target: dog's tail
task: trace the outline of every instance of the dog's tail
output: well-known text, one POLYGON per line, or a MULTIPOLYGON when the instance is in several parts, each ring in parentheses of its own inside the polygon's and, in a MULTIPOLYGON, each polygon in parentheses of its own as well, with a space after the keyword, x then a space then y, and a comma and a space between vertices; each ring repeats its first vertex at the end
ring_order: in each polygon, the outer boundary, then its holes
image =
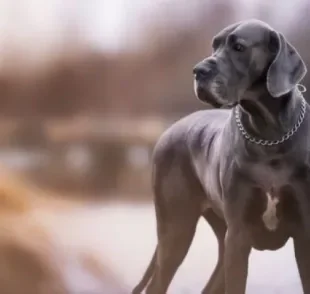
POLYGON ((137 286, 133 289, 132 294, 140 294, 144 289, 148 283, 151 278, 153 274, 155 269, 157 252, 157 246, 150 262, 148 267, 145 272, 141 280, 137 286))

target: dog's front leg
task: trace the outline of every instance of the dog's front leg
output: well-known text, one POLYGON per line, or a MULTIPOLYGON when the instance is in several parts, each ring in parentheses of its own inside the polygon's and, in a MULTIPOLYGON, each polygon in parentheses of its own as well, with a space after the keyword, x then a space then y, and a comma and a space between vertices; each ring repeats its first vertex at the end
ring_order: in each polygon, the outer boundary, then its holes
MULTIPOLYGON (((246 286, 248 271, 248 262, 250 253, 252 248, 248 229, 245 222, 246 211, 248 208, 248 198, 251 193, 251 187, 245 183, 247 182, 241 180, 244 178, 238 177, 231 177, 229 182, 227 178, 226 180, 231 184, 226 186, 227 191, 224 191, 224 213, 227 226, 227 231, 225 237, 224 264, 225 278, 225 287, 226 291, 225 294, 245 294, 246 286)), ((235 173, 234 176, 239 175, 235 173)))
POLYGON ((226 294, 244 294, 246 289, 246 284, 248 272, 248 263, 249 255, 251 250, 251 246, 247 243, 244 234, 238 228, 238 230, 233 227, 228 227, 225 239, 225 253, 224 257, 225 271, 225 278, 226 294))
POLYGON ((304 294, 310 294, 310 233, 310 204, 309 197, 310 183, 309 181, 310 175, 308 171, 307 174, 301 174, 303 177, 298 178, 299 182, 293 183, 296 190, 298 209, 299 216, 296 221, 298 225, 293 238, 294 242, 294 248, 295 258, 304 294))
POLYGON ((296 261, 301 281, 303 289, 304 294, 310 294, 310 256, 309 252, 310 248, 310 239, 305 236, 299 236, 294 238, 294 248, 296 261))

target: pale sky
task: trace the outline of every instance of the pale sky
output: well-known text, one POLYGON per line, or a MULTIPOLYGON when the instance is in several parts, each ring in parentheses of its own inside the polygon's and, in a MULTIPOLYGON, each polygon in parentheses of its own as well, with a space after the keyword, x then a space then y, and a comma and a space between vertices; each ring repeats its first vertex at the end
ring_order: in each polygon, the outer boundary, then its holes
MULTIPOLYGON (((189 1, 185 0, 93 0, 88 2, 84 1, 84 8, 81 15, 82 23, 86 25, 88 30, 85 35, 89 40, 103 49, 112 50, 116 50, 132 43, 139 43, 139 36, 143 35, 146 21, 150 18, 158 19, 158 26, 160 26, 160 17, 163 13, 168 14, 171 22, 175 22, 176 26, 181 24, 190 25, 193 20, 194 15, 198 13, 200 0, 193 0, 189 1), (147 18, 143 19, 146 14, 147 18)), ((247 18, 256 16, 259 2, 268 8, 273 16, 273 24, 278 26, 285 31, 289 29, 296 16, 298 17, 299 8, 306 0, 235 0, 237 6, 241 8, 237 10, 240 18, 247 18)), ((202 0, 208 2, 211 0, 202 0)))
MULTIPOLYGON (((38 58, 50 51, 55 49, 53 45, 61 44, 67 37, 66 32, 69 28, 79 30, 79 36, 91 46, 104 51, 130 50, 144 43, 147 24, 151 22, 163 30, 166 24, 162 22, 161 15, 178 27, 182 24, 191 25, 194 21, 194 17, 199 11, 199 3, 214 0, 80 0, 0 0, 0 65, 4 52, 9 52, 14 48, 23 52, 30 58, 38 58)), ((300 4, 309 0, 235 0, 240 19, 252 17, 256 15, 258 1, 268 8, 273 16, 273 24, 277 24, 281 29, 286 30, 290 28, 294 18, 298 17, 300 4)))

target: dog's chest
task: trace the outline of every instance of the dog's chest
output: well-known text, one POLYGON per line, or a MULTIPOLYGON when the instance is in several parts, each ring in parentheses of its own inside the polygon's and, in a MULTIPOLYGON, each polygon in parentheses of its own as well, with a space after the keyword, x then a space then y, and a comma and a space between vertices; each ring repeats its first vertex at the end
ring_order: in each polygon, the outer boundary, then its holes
POLYGON ((297 200, 299 188, 294 181, 294 168, 289 168, 284 165, 275 166, 264 164, 258 164, 248 168, 248 174, 253 184, 252 189, 247 201, 248 201, 245 211, 245 221, 250 225, 253 241, 257 248, 271 248, 280 246, 291 233, 289 227, 300 225, 300 208, 297 200))
POLYGON ((301 217, 299 204, 296 195, 296 191, 291 186, 287 185, 279 188, 272 188, 267 192, 262 189, 257 187, 253 187, 252 192, 248 196, 246 206, 244 212, 244 220, 249 229, 249 232, 252 238, 253 247, 260 250, 269 249, 269 250, 281 248, 297 228, 301 227, 301 217))
POLYGON ((284 185, 287 185, 293 173, 293 169, 286 166, 277 161, 270 161, 272 162, 249 165, 246 169, 252 181, 253 181, 264 190, 268 192, 273 188, 278 188, 284 185))

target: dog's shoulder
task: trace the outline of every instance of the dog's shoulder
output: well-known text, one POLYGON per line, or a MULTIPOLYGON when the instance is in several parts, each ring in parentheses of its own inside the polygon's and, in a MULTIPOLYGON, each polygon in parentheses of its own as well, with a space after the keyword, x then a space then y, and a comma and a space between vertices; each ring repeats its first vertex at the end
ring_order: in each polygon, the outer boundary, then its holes
POLYGON ((176 152, 180 152, 184 151, 187 152, 189 147, 190 149, 192 145, 200 144, 201 140, 206 140, 222 127, 229 117, 231 112, 230 110, 216 109, 212 109, 208 110, 203 110, 197 111, 186 116, 176 121, 167 129, 163 133, 159 138, 155 146, 154 150, 154 154, 157 154, 161 157, 162 154, 172 154, 176 152))

